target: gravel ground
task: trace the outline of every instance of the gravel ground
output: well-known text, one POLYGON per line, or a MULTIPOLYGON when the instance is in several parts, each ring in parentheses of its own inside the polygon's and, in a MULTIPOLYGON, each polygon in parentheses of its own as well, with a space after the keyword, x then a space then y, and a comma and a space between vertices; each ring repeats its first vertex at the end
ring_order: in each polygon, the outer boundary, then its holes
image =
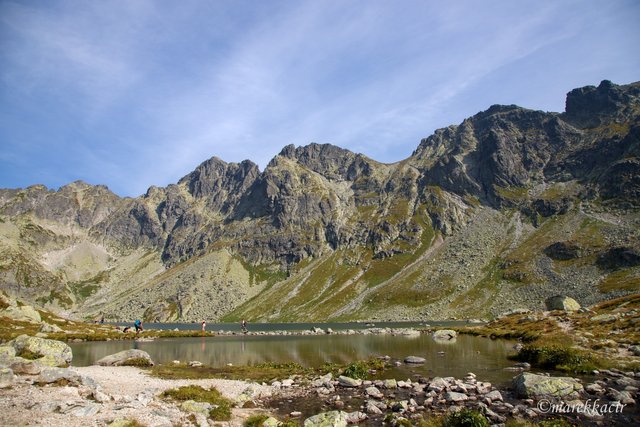
MULTIPOLYGON (((186 385, 199 385, 206 388, 215 387, 226 397, 234 400, 250 386, 254 391, 254 399, 272 395, 272 387, 239 381, 216 379, 194 380, 165 380, 147 376, 145 372, 135 367, 112 367, 90 366, 71 368, 81 375, 93 378, 101 387, 103 392, 110 397, 108 401, 100 403, 82 397, 82 387, 61 386, 32 386, 32 376, 18 376, 12 388, 0 389, 0 426, 62 426, 66 427, 97 426, 105 426, 118 419, 135 419, 143 425, 152 426, 192 425, 187 418, 189 414, 179 410, 175 404, 156 398, 162 391, 186 385)), ((234 409, 232 421, 219 424, 230 426, 242 426, 245 418, 256 410, 234 409)))

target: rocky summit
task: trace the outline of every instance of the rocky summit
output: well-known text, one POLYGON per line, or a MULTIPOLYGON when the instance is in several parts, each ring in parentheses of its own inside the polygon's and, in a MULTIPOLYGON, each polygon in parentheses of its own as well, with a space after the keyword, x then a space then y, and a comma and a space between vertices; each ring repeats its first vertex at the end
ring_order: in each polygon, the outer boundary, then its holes
POLYGON ((0 289, 10 296, 68 315, 87 319, 128 320, 137 317, 150 321, 252 320, 271 321, 385 319, 489 318, 518 309, 543 309, 548 298, 560 295, 570 297, 583 306, 640 289, 640 83, 617 85, 607 81, 573 90, 567 95, 565 113, 534 111, 515 106, 496 105, 421 141, 409 158, 389 165, 332 145, 287 146, 261 171, 253 162, 227 163, 213 156, 176 183, 164 188, 152 187, 138 198, 121 198, 103 186, 74 182, 55 191, 38 184, 24 189, 0 189, 0 289))

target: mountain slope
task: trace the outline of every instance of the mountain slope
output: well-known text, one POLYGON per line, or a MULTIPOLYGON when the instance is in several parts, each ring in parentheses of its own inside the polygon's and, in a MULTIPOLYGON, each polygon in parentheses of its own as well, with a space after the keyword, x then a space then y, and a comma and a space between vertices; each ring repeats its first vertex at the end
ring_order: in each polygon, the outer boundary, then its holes
POLYGON ((590 86, 569 92, 565 113, 547 113, 514 106, 494 106, 454 126, 439 130, 421 142, 409 159, 387 165, 331 145, 286 146, 261 173, 253 162, 227 163, 214 157, 174 184, 164 188, 151 187, 141 198, 119 198, 104 187, 75 182, 54 192, 42 186, 0 191, 0 287, 12 295, 81 316, 96 316, 103 311, 112 320, 143 316, 149 320, 253 319, 270 320, 489 317, 514 308, 541 308, 545 298, 562 292, 586 304, 640 289, 640 119, 640 83, 619 86, 605 80, 597 87, 590 86))

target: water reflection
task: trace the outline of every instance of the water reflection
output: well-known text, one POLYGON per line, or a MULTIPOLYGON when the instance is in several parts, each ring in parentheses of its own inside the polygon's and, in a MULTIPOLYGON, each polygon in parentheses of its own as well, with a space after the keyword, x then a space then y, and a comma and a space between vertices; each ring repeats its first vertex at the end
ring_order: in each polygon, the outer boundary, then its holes
POLYGON ((73 366, 86 366, 107 355, 131 348, 137 348, 148 352, 157 363, 169 363, 176 359, 184 362, 196 360, 210 366, 239 365, 253 365, 266 362, 282 363, 295 362, 308 367, 319 366, 327 362, 344 364, 359 359, 384 355, 400 360, 409 355, 424 357, 428 361, 423 365, 413 366, 403 365, 384 374, 400 378, 409 377, 414 374, 463 377, 467 372, 475 372, 479 378, 495 382, 507 382, 514 374, 503 369, 511 364, 506 357, 512 350, 512 342, 468 336, 459 336, 456 342, 435 341, 427 334, 414 337, 383 335, 366 335, 290 336, 245 336, 178 338, 159 339, 152 342, 118 341, 74 343, 70 344, 73 350, 73 366))

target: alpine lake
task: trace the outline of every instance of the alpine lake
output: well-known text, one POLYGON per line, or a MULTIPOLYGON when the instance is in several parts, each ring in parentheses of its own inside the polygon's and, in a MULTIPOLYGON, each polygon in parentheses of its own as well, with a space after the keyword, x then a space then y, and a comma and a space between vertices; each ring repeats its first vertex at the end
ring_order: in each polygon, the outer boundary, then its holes
MULTIPOLYGON (((463 377, 469 372, 475 373, 479 379, 499 385, 507 385, 515 374, 510 368, 515 364, 506 357, 515 353, 513 341, 499 340, 461 334, 449 341, 434 340, 429 333, 406 335, 390 333, 388 328, 442 329, 450 326, 467 324, 460 322, 429 322, 427 327, 426 323, 408 322, 381 322, 374 325, 361 323, 313 323, 249 324, 249 334, 243 335, 238 324, 207 324, 207 331, 217 332, 215 336, 180 338, 159 338, 152 341, 121 340, 70 343, 74 356, 72 364, 76 366, 85 366, 93 364, 102 357, 132 348, 146 351, 157 364, 169 364, 176 360, 181 362, 198 361, 211 367, 222 367, 230 364, 236 366, 252 366, 264 363, 297 363, 306 367, 317 367, 327 363, 345 364, 374 357, 387 356, 393 361, 402 362, 406 356, 418 356, 426 359, 426 363, 417 365, 400 363, 380 373, 379 378, 410 378, 416 375, 428 377, 463 377), (330 329, 335 333, 307 335, 303 332, 313 328, 330 329), (375 333, 380 329, 385 329, 387 333, 375 333), (340 334, 351 329, 351 334, 340 334), (363 331, 370 328, 375 332, 363 331)), ((200 330, 201 324, 148 323, 144 330, 160 329, 200 330)))

